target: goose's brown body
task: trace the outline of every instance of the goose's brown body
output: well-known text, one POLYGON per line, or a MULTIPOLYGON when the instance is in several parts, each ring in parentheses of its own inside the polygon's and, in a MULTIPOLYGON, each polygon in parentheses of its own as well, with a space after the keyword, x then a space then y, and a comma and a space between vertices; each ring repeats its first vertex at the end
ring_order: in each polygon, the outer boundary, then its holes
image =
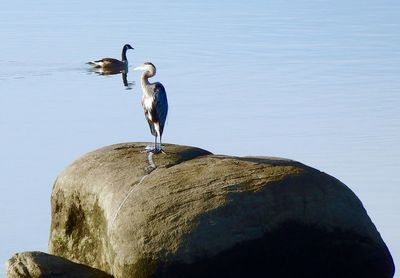
POLYGON ((125 44, 122 50, 122 60, 120 60, 112 58, 105 58, 95 61, 89 62, 87 63, 95 68, 99 68, 112 71, 117 71, 126 70, 128 67, 128 61, 126 55, 126 51, 129 49, 134 49, 129 44, 125 44))

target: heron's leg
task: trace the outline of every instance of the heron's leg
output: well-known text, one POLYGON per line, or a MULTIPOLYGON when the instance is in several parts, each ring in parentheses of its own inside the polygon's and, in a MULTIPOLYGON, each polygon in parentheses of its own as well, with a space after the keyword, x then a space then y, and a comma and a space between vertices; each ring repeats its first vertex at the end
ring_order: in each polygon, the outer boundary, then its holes
POLYGON ((160 139, 160 145, 157 145, 157 136, 155 136, 154 143, 154 148, 150 151, 155 154, 162 152, 161 147, 161 136, 160 139))
POLYGON ((145 152, 152 152, 154 148, 154 146, 150 144, 151 145, 147 145, 145 148, 145 152))
POLYGON ((166 153, 163 149, 162 146, 162 137, 160 134, 160 148, 159 148, 161 153, 167 154, 166 153))
POLYGON ((155 136, 154 145, 149 145, 145 147, 145 151, 148 152, 158 153, 156 152, 157 150, 157 136, 155 136))

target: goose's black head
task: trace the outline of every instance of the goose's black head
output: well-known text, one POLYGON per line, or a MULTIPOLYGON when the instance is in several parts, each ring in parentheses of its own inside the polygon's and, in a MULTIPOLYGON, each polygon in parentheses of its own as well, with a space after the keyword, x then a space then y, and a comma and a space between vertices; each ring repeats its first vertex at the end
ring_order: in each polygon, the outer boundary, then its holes
POLYGON ((135 49, 129 44, 125 44, 124 47, 124 49, 135 49))

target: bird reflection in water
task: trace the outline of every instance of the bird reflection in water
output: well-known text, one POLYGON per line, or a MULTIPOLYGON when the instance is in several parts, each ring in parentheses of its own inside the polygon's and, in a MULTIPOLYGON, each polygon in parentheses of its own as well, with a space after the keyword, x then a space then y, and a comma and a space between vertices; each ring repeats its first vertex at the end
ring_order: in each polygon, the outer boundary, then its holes
POLYGON ((127 75, 128 73, 128 69, 118 70, 113 69, 95 68, 91 68, 88 70, 90 73, 94 73, 98 75, 107 76, 112 75, 121 74, 123 85, 124 85, 126 90, 132 90, 135 84, 135 82, 133 81, 128 81, 127 75))

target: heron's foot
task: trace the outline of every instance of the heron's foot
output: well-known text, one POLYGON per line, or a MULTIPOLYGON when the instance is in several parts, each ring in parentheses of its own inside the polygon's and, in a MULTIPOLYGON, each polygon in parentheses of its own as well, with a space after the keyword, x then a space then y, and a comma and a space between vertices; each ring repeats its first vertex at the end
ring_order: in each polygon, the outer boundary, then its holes
POLYGON ((142 153, 147 153, 151 152, 154 148, 154 146, 152 145, 148 145, 144 148, 144 150, 140 152, 142 153))
POLYGON ((154 145, 148 145, 144 148, 146 149, 142 152, 157 154, 161 153, 165 153, 164 151, 157 146, 157 147, 154 145))
POLYGON ((148 153, 150 152, 154 154, 160 154, 158 153, 168 154, 164 151, 163 147, 159 148, 161 147, 157 145, 158 146, 152 145, 148 145, 144 148, 146 149, 142 152, 146 152, 148 153))
POLYGON ((147 145, 145 148, 145 152, 151 152, 155 149, 156 149, 155 145, 147 145))
POLYGON ((150 151, 155 154, 159 154, 159 153, 163 152, 163 150, 159 148, 155 148, 152 150, 150 151))

